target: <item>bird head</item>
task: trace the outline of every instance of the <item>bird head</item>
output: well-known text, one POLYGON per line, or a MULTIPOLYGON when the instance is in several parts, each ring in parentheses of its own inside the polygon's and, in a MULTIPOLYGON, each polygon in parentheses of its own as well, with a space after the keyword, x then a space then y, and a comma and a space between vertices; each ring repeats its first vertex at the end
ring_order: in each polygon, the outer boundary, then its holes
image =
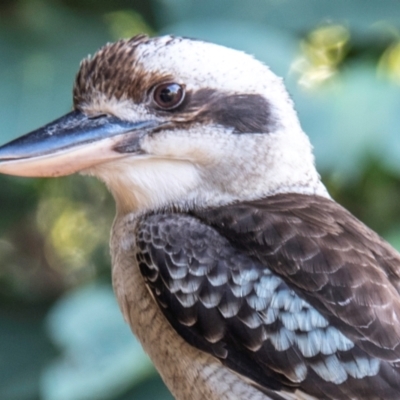
POLYGON ((245 53, 214 44, 185 38, 167 36, 151 38, 141 35, 128 40, 121 40, 105 46, 92 56, 83 60, 76 78, 73 91, 73 111, 43 127, 0 147, 0 172, 14 175, 51 177, 71 174, 77 172, 96 176, 105 182, 115 197, 119 212, 149 210, 171 206, 185 209, 210 206, 265 197, 276 193, 291 192, 326 195, 326 191, 315 168, 312 148, 307 137, 302 130, 292 103, 282 81, 263 64, 245 53))

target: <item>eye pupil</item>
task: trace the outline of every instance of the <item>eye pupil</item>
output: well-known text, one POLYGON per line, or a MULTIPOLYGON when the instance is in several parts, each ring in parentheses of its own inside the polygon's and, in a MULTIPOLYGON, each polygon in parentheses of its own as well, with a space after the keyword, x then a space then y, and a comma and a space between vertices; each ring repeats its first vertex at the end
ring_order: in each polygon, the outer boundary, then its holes
POLYGON ((173 102, 177 95, 178 96, 181 89, 177 86, 179 85, 171 85, 167 87, 162 89, 160 92, 160 99, 162 102, 167 104, 173 102))
POLYGON ((162 84, 157 87, 154 92, 154 100, 157 105, 162 109, 169 110, 178 107, 181 103, 184 97, 184 90, 182 86, 176 83, 165 83, 167 84, 162 84))

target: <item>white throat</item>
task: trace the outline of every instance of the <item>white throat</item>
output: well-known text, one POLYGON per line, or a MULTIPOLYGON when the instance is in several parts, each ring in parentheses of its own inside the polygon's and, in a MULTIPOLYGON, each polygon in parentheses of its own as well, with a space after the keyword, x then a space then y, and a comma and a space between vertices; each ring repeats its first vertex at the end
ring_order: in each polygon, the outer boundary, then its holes
POLYGON ((95 175, 104 181, 114 195, 119 213, 142 212, 171 207, 185 210, 197 207, 212 207, 239 201, 253 200, 281 193, 298 193, 330 197, 314 166, 314 160, 308 139, 304 133, 294 132, 263 134, 224 134, 216 129, 212 131, 205 129, 196 136, 182 130, 181 137, 178 132, 161 134, 150 139, 143 146, 152 154, 144 156, 129 155, 116 161, 95 166, 86 173, 95 175), (175 149, 175 157, 170 157, 171 148, 175 149), (190 144, 195 151, 190 151, 190 144))

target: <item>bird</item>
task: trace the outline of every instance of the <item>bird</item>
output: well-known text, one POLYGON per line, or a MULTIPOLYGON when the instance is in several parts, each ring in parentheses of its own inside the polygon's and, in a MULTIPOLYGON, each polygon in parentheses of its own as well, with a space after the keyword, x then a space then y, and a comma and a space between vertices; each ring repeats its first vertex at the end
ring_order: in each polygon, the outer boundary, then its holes
POLYGON ((331 198, 316 169, 312 146, 300 123, 293 103, 282 80, 263 63, 243 52, 200 40, 168 35, 157 37, 140 35, 106 45, 82 61, 73 86, 73 110, 64 116, 0 147, 0 173, 32 177, 54 177, 78 173, 95 176, 105 183, 115 199, 116 214, 111 233, 112 278, 114 290, 123 315, 174 397, 179 400, 398 399, 400 391, 400 256, 388 243, 331 198))

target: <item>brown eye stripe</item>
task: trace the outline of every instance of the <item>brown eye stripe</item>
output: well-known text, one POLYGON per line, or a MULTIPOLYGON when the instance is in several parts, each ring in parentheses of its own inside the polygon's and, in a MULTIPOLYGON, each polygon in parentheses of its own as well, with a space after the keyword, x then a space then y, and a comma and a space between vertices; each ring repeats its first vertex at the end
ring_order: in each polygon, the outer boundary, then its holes
POLYGON ((220 125, 229 128, 233 128, 234 133, 268 133, 276 129, 278 122, 271 112, 271 108, 268 100, 261 95, 253 94, 229 94, 210 88, 206 88, 195 91, 187 91, 186 95, 184 99, 176 110, 175 119, 178 125, 184 123, 200 123, 220 125))

